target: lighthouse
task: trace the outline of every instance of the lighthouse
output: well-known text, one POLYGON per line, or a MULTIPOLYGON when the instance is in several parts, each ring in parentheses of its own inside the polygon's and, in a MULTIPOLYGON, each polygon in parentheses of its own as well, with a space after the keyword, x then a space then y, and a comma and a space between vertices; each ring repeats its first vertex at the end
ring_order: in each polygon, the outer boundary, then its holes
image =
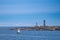
POLYGON ((43 21, 43 25, 45 28, 46 24, 45 25, 46 21, 44 19, 43 21))

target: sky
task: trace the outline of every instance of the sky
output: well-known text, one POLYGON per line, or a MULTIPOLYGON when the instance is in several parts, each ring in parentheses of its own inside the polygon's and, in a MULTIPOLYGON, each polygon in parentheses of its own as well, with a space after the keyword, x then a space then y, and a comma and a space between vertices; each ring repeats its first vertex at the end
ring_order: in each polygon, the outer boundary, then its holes
POLYGON ((43 20, 46 20, 46 25, 55 26, 60 26, 60 0, 0 0, 0 26, 35 26, 36 21, 40 27, 40 25, 43 25, 43 20))

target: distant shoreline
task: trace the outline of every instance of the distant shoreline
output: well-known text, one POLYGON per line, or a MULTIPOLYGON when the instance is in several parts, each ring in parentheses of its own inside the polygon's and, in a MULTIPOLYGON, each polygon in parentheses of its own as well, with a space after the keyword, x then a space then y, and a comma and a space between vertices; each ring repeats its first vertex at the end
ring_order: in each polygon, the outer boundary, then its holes
POLYGON ((57 30, 60 31, 60 26, 44 26, 46 27, 42 26, 35 26, 33 27, 19 27, 9 29, 11 30, 18 30, 16 29, 25 30, 48 30, 53 31, 57 30))

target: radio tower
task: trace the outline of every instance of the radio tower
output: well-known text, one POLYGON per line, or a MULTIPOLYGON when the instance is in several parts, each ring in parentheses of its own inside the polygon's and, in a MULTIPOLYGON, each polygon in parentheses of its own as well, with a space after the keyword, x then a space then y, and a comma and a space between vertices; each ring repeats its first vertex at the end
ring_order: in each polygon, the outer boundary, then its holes
POLYGON ((38 24, 37 21, 35 26, 38 27, 38 24))

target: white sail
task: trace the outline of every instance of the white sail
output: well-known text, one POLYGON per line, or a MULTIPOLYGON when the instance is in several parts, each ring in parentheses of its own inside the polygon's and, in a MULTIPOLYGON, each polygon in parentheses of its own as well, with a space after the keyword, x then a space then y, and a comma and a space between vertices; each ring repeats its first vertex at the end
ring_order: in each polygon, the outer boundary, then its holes
POLYGON ((18 34, 20 31, 20 29, 18 29, 18 34))

